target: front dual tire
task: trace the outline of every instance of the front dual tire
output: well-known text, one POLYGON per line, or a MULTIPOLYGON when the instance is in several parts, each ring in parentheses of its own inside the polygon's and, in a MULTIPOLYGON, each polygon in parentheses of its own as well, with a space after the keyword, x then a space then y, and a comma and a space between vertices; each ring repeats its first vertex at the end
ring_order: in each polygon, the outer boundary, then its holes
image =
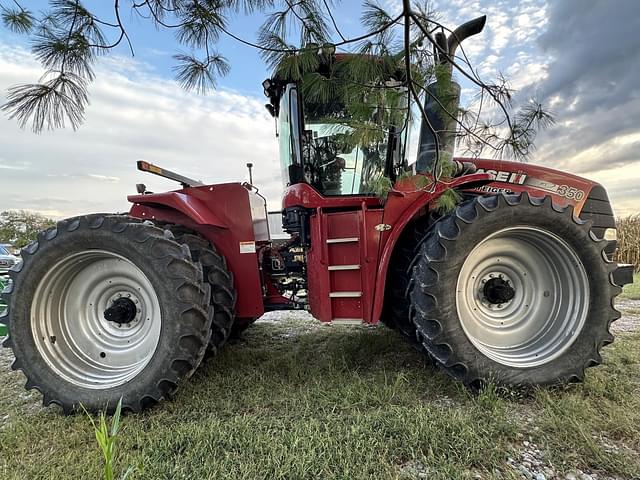
POLYGON ((203 266, 193 259, 188 247, 177 242, 171 232, 126 216, 112 215, 88 215, 58 222, 57 226, 40 234, 37 241, 22 250, 23 262, 11 275, 13 280, 10 290, 2 296, 9 306, 1 321, 9 326, 9 337, 4 343, 13 349, 15 357, 13 368, 22 370, 27 378, 26 388, 42 392, 44 405, 59 404, 66 414, 80 409, 113 411, 121 397, 124 409, 139 411, 169 396, 183 380, 191 376, 202 360, 212 334, 213 309, 211 305, 211 286, 203 279, 203 266))

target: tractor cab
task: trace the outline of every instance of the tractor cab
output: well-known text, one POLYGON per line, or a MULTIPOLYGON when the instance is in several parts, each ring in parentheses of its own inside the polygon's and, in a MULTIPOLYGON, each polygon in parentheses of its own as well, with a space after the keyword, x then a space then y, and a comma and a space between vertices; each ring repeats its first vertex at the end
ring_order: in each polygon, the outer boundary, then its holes
MULTIPOLYGON (((309 185, 324 196, 370 195, 374 193, 376 182, 383 177, 394 179, 403 162, 407 143, 406 108, 402 109, 405 113, 395 117, 395 124, 382 129, 376 125, 365 127, 376 132, 362 132, 363 125, 356 125, 346 105, 338 96, 328 101, 319 102, 304 97, 302 83, 268 78, 263 83, 265 94, 271 102, 266 107, 276 119, 283 181, 285 187, 302 183, 309 185)), ((401 94, 396 97, 406 100, 406 95, 401 94)), ((371 111, 373 115, 377 114, 377 107, 371 111)), ((397 106, 399 111, 402 107, 399 100, 397 106)))

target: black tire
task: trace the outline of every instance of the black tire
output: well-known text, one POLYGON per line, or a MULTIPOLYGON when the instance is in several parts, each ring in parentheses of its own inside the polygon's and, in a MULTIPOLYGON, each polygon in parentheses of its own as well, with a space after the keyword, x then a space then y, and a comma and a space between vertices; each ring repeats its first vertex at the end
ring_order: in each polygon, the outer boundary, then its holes
POLYGON ((216 354, 226 342, 230 335, 234 324, 236 300, 237 296, 235 291, 233 274, 228 270, 225 258, 216 251, 215 247, 202 237, 194 233, 187 233, 182 229, 171 226, 170 230, 174 231, 176 241, 189 247, 193 261, 197 261, 202 265, 204 279, 211 287, 210 303, 213 308, 214 313, 209 344, 209 353, 216 354))
MULTIPOLYGON (((54 227, 39 234, 37 240, 22 250, 23 261, 11 275, 13 282, 11 290, 2 296, 9 306, 1 321, 9 327, 9 336, 3 346, 12 348, 15 358, 12 368, 22 370, 27 379, 26 390, 35 389, 42 393, 44 406, 58 404, 66 414, 77 412, 82 406, 92 412, 104 409, 112 413, 121 397, 123 409, 138 412, 173 394, 182 381, 192 375, 204 356, 210 336, 213 311, 209 306, 210 288, 202 279, 202 267, 192 260, 189 250, 175 241, 172 233, 145 222, 122 215, 87 215, 61 221, 54 227), (92 251, 104 251, 122 258, 140 270, 147 278, 155 293, 161 316, 158 340, 149 357, 148 363, 124 383, 104 388, 88 388, 68 380, 59 374, 44 357, 34 339, 34 327, 30 318, 35 294, 41 282, 54 266, 66 262, 70 255, 92 251)), ((90 353, 85 351, 80 353, 88 358, 90 353)))
POLYGON ((410 303, 406 296, 410 278, 408 270, 416 254, 416 250, 430 228, 436 220, 436 215, 428 214, 417 219, 405 228, 395 248, 390 260, 386 283, 385 296, 381 318, 381 322, 386 326, 397 331, 413 344, 417 343, 416 331, 415 326, 410 317, 410 303))
POLYGON ((621 315, 613 308, 613 299, 621 290, 611 281, 615 265, 606 259, 604 252, 607 242, 590 234, 590 222, 585 222, 574 216, 572 207, 560 208, 552 204, 551 198, 531 198, 526 193, 518 196, 502 196, 478 197, 457 207, 454 213, 439 220, 427 235, 411 267, 412 274, 408 294, 411 304, 411 317, 417 329, 419 340, 426 351, 448 374, 475 388, 490 382, 507 385, 556 384, 583 380, 585 369, 601 363, 600 349, 614 340, 608 326, 621 315), (583 302, 586 319, 573 338, 555 359, 552 355, 545 363, 524 367, 505 364, 494 360, 480 351, 465 332, 459 317, 457 299, 458 279, 465 261, 475 247, 495 232, 513 226, 532 227, 552 233, 573 251, 588 274, 588 302, 583 302))

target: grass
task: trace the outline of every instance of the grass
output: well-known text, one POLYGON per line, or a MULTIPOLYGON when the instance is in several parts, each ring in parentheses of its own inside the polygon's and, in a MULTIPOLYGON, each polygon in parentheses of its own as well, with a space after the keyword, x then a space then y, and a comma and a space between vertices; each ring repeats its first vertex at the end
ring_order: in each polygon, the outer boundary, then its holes
MULTIPOLYGON (((585 384, 559 389, 542 389, 527 393, 489 389, 475 396, 426 364, 421 354, 384 327, 369 328, 329 327, 291 317, 279 323, 258 323, 246 333, 245 340, 229 345, 219 357, 204 364, 174 399, 140 415, 128 415, 121 419, 115 470, 122 472, 133 466, 130 479, 292 479, 320 478, 351 479, 417 479, 416 468, 428 471, 428 479, 496 478, 515 479, 521 476, 505 462, 508 457, 518 458, 524 439, 533 440, 543 452, 545 461, 561 474, 577 468, 627 478, 640 477, 640 335, 626 335, 605 350, 605 365, 590 371, 585 384)), ((85 416, 63 417, 53 409, 40 409, 38 393, 24 394, 22 376, 0 364, 0 477, 6 479, 71 478, 99 478, 103 468, 100 450, 96 447, 92 426, 85 416)))
POLYGON ((634 282, 631 284, 625 285, 621 294, 620 297, 633 300, 640 300, 640 273, 636 273, 634 276, 634 282))

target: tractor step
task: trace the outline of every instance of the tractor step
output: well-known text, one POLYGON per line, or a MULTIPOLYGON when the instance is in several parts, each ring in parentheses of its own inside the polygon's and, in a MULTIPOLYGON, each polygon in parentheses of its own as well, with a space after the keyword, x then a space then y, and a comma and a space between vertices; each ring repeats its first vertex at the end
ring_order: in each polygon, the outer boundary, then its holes
POLYGON ((331 271, 341 271, 354 270, 358 270, 362 267, 358 264, 355 264, 351 265, 336 265, 328 266, 328 270, 331 271))
POLYGON ((335 238, 327 239, 326 242, 327 244, 346 243, 351 243, 358 242, 360 238, 356 237, 347 237, 343 238, 335 238))
POLYGON ((364 323, 364 319, 352 318, 335 318, 330 321, 330 324, 335 325, 360 325, 364 323))
POLYGON ((331 292, 329 296, 331 297, 329 298, 357 298, 362 297, 362 292, 360 291, 340 291, 338 292, 331 292))
POLYGON ((325 223, 320 227, 326 234, 321 256, 327 288, 324 294, 324 298, 329 297, 329 304, 327 309, 323 312, 322 319, 335 324, 350 325, 360 325, 367 316, 363 301, 364 293, 368 286, 363 280, 363 272, 366 268, 368 242, 363 225, 363 210, 354 210, 327 214, 325 223))

